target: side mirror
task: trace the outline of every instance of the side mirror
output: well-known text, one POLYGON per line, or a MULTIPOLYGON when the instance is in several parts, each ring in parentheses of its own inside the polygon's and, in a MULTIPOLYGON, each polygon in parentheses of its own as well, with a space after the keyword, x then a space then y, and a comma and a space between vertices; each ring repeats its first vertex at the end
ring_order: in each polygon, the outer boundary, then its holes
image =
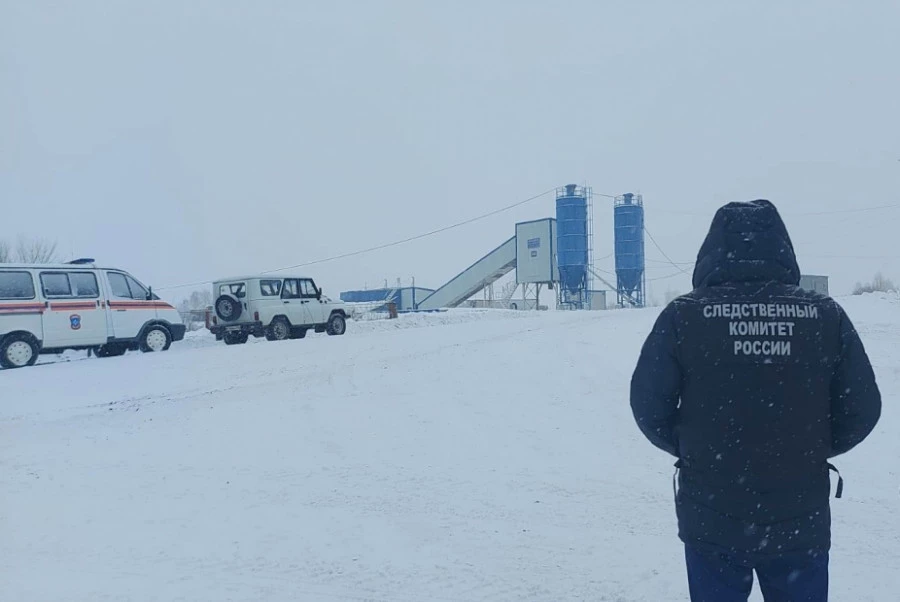
POLYGON ((322 289, 320 288, 318 288, 316 294, 316 296, 317 300, 321 300, 322 296, 322 289))
POLYGON ((153 286, 149 287, 147 297, 146 295, 146 299, 147 301, 151 301, 153 300, 153 296, 152 287, 153 286))

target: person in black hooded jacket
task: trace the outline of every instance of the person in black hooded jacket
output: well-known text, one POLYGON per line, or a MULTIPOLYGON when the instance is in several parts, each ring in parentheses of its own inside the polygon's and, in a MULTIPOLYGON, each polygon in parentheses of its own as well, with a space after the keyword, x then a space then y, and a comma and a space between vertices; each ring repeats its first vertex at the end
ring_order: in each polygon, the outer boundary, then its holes
POLYGON ((631 383, 631 407, 638 426, 651 443, 677 458, 676 510, 680 539, 684 542, 691 599, 696 602, 745 602, 751 593, 754 569, 766 601, 818 602, 827 600, 831 536, 829 459, 852 449, 867 437, 880 418, 881 400, 874 373, 860 338, 843 309, 832 298, 799 288, 800 272, 787 229, 773 204, 765 200, 727 204, 717 212, 698 255, 691 292, 664 308, 643 346, 631 383))

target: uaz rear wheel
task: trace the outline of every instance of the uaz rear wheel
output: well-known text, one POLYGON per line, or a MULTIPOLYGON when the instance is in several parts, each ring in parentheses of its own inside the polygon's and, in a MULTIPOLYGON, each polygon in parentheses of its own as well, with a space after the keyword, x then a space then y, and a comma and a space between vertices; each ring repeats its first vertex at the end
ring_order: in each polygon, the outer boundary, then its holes
POLYGON ((266 339, 269 341, 281 341, 291 339, 291 327, 287 320, 283 317, 279 317, 274 319, 270 325, 266 330, 266 339))

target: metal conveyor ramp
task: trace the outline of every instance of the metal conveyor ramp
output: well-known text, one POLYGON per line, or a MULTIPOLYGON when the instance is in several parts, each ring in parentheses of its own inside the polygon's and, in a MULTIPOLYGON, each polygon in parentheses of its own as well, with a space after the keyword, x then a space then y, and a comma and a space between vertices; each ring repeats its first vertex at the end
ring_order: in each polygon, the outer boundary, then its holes
POLYGON ((516 267, 517 251, 516 237, 514 236, 482 258, 451 280, 436 290, 417 305, 417 309, 426 310, 456 307, 488 285, 493 283, 511 271, 516 267))

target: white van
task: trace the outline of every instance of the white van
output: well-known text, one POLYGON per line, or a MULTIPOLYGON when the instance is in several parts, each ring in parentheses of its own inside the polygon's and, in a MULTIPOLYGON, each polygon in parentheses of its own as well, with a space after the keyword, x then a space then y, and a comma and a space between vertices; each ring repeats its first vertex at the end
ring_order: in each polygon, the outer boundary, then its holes
POLYGON ((153 352, 167 350, 171 344, 184 338, 186 328, 175 308, 158 297, 124 270, 96 267, 92 259, 83 259, 64 264, 0 264, 0 364, 4 368, 15 368, 33 365, 39 354, 57 353, 67 349, 94 349, 99 357, 119 356, 130 350, 153 352))

